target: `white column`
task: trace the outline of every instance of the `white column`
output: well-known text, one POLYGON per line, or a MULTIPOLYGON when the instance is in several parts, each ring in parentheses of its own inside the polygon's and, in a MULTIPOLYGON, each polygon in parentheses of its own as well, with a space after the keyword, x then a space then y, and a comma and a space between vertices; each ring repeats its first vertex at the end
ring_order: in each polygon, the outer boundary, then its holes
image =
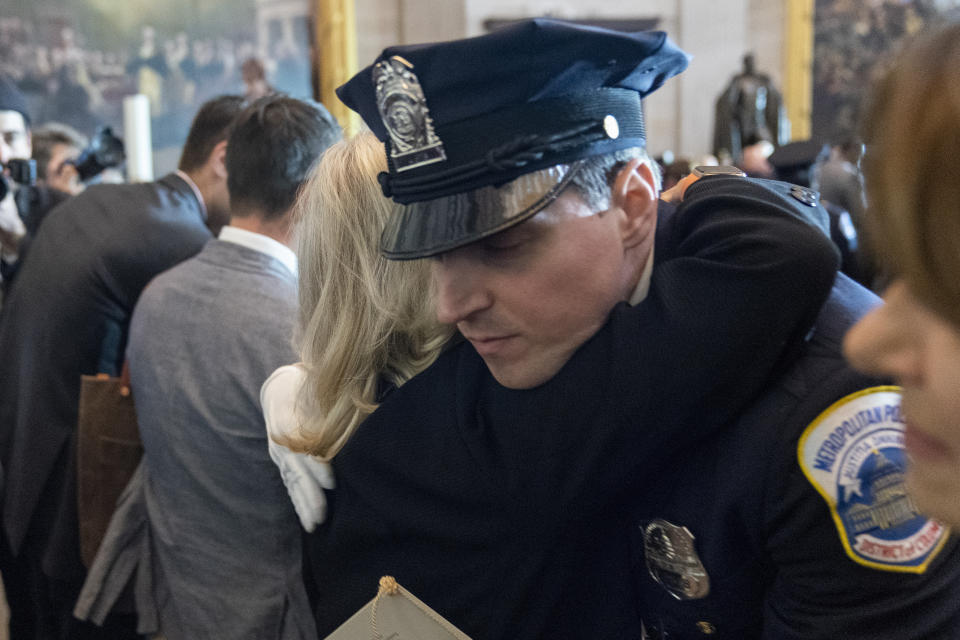
POLYGON ((125 96, 123 102, 124 147, 126 156, 127 182, 148 182, 153 180, 152 144, 149 99, 146 95, 140 94, 125 96))

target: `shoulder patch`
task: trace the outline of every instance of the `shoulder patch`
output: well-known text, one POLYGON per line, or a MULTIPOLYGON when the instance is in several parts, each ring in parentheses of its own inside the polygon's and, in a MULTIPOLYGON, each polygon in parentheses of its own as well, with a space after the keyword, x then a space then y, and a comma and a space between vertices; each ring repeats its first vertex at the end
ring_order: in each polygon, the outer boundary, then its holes
POLYGON ((840 399, 824 411, 806 429, 798 442, 798 460, 803 473, 828 504, 846 553, 853 561, 868 567, 893 572, 923 573, 948 540, 949 529, 938 522, 920 514, 906 490, 905 477, 904 423, 900 411, 900 387, 880 386, 865 389, 840 399))

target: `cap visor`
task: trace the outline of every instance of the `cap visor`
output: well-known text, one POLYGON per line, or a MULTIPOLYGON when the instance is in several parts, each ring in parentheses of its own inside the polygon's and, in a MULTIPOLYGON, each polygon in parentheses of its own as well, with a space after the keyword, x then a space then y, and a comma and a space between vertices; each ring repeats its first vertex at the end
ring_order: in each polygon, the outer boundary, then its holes
POLYGON ((552 203, 570 182, 582 163, 557 165, 521 176, 501 186, 486 186, 463 193, 430 200, 395 206, 381 237, 381 252, 389 259, 402 260, 430 257, 468 244, 497 233, 529 218, 552 203))

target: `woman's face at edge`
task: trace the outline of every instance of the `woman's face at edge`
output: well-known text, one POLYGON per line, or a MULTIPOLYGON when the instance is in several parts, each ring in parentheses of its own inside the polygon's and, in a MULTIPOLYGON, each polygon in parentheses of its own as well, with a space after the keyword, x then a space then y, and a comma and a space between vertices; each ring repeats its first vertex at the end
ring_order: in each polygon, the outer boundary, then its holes
POLYGON ((906 447, 910 462, 907 473, 908 487, 921 510, 954 526, 960 526, 960 329, 927 307, 916 298, 904 280, 896 280, 884 294, 885 302, 862 319, 847 334, 844 345, 845 354, 854 367, 871 374, 892 377, 903 389, 903 411, 906 421, 906 447))

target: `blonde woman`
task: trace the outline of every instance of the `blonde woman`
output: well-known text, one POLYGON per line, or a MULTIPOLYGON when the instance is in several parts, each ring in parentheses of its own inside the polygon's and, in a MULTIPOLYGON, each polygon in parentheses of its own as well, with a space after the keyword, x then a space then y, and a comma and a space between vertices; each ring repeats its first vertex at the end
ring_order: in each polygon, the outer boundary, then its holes
POLYGON ((864 161, 869 207, 866 218, 879 255, 895 278, 885 295, 886 304, 864 318, 846 336, 845 352, 853 364, 864 371, 893 376, 903 387, 903 412, 906 422, 906 448, 912 464, 908 465, 907 484, 920 509, 956 527, 960 525, 960 165, 956 162, 960 152, 960 25, 952 25, 912 43, 877 85, 865 123, 869 147, 864 161))
POLYGON ((423 261, 399 262, 385 260, 379 253, 379 237, 393 204, 381 194, 376 177, 387 168, 382 146, 372 133, 365 132, 328 148, 301 194, 296 206, 299 225, 299 301, 298 344, 301 363, 278 369, 262 386, 261 401, 271 439, 271 455, 280 468, 303 527, 310 532, 326 515, 322 488, 333 489, 333 477, 328 462, 337 454, 361 422, 375 410, 384 395, 432 364, 454 331, 436 321, 427 263, 423 261))

